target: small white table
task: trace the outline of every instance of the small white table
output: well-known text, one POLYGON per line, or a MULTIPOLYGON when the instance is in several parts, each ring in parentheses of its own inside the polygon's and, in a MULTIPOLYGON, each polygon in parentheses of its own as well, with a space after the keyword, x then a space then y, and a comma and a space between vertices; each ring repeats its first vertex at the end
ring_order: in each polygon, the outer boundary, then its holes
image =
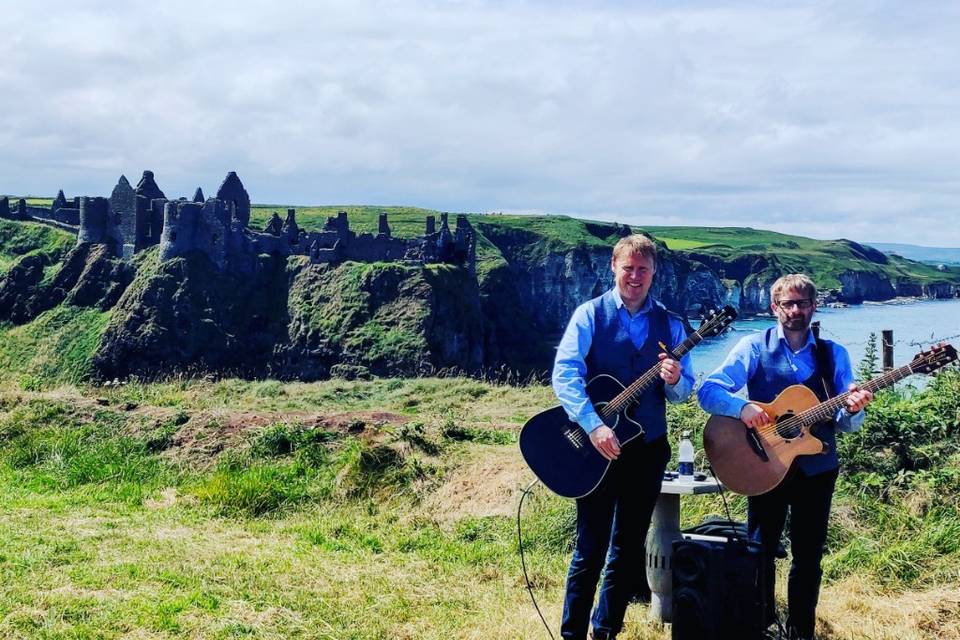
POLYGON ((660 495, 657 501, 646 540, 646 577, 651 590, 651 598, 649 615, 652 620, 669 623, 672 619, 672 554, 673 542, 681 538, 680 523, 680 496, 713 493, 720 491, 722 487, 714 477, 708 475, 705 480, 682 483, 677 478, 663 480, 660 495))

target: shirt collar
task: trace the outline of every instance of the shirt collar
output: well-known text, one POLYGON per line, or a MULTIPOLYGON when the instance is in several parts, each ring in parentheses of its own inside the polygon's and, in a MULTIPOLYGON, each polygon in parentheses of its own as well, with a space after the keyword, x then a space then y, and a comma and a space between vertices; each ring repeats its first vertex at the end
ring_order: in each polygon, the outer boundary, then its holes
MULTIPOLYGON (((777 322, 777 334, 780 341, 784 343, 788 350, 791 350, 788 342, 783 331, 782 323, 777 322)), ((807 339, 805 343, 798 352, 810 347, 815 344, 815 341, 812 330, 808 329, 807 335, 807 339)))
MULTIPOLYGON (((642 306, 638 309, 637 314, 649 312, 652 307, 653 299, 649 292, 642 306)), ((617 309, 623 309, 624 305, 617 286, 613 286, 613 295, 617 309)))

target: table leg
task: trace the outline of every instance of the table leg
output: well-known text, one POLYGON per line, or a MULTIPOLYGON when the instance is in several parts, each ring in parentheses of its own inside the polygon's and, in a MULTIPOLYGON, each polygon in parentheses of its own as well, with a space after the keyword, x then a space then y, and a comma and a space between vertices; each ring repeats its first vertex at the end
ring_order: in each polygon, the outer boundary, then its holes
POLYGON ((670 623, 672 616, 672 543, 682 536, 679 528, 680 516, 680 495, 661 493, 656 504, 646 542, 646 575, 652 593, 649 614, 652 620, 670 623))

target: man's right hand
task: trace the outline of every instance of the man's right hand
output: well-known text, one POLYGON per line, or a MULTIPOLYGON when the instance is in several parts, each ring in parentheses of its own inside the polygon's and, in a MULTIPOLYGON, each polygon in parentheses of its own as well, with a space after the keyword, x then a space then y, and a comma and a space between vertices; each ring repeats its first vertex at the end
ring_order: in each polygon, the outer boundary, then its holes
POLYGON ((590 433, 590 440, 594 446, 604 458, 611 461, 615 460, 620 454, 620 444, 616 435, 612 429, 605 425, 601 425, 590 433))
POLYGON ((754 403, 748 403, 741 410, 740 418, 748 427, 757 428, 773 423, 766 412, 754 403))

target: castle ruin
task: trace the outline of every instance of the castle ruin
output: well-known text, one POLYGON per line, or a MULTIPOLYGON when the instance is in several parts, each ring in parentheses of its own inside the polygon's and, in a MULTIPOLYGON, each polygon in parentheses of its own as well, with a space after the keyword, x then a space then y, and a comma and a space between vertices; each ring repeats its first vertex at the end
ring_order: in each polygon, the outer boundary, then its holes
POLYGON ((8 198, 0 198, 0 218, 39 221, 76 233, 78 244, 107 244, 115 256, 126 259, 157 244, 162 261, 193 252, 203 253, 221 269, 247 272, 255 270, 259 254, 308 256, 312 263, 395 261, 418 263, 447 263, 463 265, 473 274, 476 266, 476 233, 464 215, 457 215, 455 228, 451 231, 447 213, 441 213, 439 230, 434 216, 427 216, 423 236, 416 238, 396 238, 392 234, 386 213, 380 213, 377 234, 357 233, 350 229, 346 211, 328 218, 321 231, 309 232, 298 227, 295 209, 288 209, 284 220, 276 212, 261 232, 250 228, 250 197, 235 171, 229 172, 214 197, 205 199, 199 186, 192 199, 169 200, 157 184, 152 171, 145 171, 135 189, 123 174, 109 197, 78 197, 68 200, 61 189, 50 207, 30 206, 21 198, 12 209, 8 198))

